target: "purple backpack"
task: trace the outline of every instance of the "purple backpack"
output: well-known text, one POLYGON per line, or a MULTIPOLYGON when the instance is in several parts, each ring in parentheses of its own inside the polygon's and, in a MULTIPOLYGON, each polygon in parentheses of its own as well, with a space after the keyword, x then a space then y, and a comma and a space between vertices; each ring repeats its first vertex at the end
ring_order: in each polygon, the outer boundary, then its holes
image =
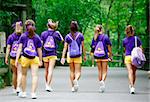
POLYGON ((28 55, 29 56, 33 57, 37 55, 36 49, 34 43, 32 39, 29 39, 27 43, 27 45, 24 50, 24 53, 28 55))
POLYGON ((79 48, 79 46, 76 40, 77 40, 77 39, 80 34, 78 33, 75 39, 74 39, 69 35, 68 34, 69 38, 73 41, 69 44, 69 54, 71 58, 73 58, 81 56, 82 50, 81 45, 79 48))
POLYGON ((16 56, 17 51, 19 46, 18 41, 14 41, 11 48, 10 55, 11 57, 15 58, 16 56))
POLYGON ((138 68, 142 68, 142 67, 145 63, 146 59, 144 54, 143 53, 141 48, 139 47, 137 47, 137 38, 135 35, 135 46, 132 51, 131 54, 131 60, 133 65, 138 68))
POLYGON ((44 44, 44 49, 48 51, 54 51, 56 49, 55 42, 53 36, 54 33, 55 31, 52 33, 52 35, 49 35, 46 40, 44 44))
POLYGON ((103 33, 102 37, 98 42, 95 48, 94 55, 95 58, 103 58, 106 54, 104 48, 103 42, 102 41, 105 35, 103 33))

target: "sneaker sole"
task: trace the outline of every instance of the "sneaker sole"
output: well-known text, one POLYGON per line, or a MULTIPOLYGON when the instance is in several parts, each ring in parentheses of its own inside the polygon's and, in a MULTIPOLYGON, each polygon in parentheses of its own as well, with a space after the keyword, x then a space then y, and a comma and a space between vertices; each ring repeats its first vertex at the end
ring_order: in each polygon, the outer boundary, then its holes
POLYGON ((130 94, 135 94, 135 92, 130 92, 130 94))

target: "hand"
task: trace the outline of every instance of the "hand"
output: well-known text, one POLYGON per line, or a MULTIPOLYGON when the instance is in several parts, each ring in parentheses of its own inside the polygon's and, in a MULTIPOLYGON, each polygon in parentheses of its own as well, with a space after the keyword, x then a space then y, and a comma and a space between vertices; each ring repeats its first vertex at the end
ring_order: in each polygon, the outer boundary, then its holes
POLYGON ((109 59, 108 57, 108 61, 111 62, 112 60, 111 56, 109 59))
POLYGON ((18 60, 15 61, 15 65, 17 68, 18 64, 18 60))
POLYGON ((8 58, 5 58, 5 62, 8 66, 8 58))
POLYGON ((86 54, 84 57, 84 63, 86 60, 86 54))
POLYGON ((65 58, 61 58, 61 64, 65 65, 64 64, 65 62, 65 58))
POLYGON ((42 63, 44 62, 40 61, 39 66, 40 67, 44 64, 42 63))

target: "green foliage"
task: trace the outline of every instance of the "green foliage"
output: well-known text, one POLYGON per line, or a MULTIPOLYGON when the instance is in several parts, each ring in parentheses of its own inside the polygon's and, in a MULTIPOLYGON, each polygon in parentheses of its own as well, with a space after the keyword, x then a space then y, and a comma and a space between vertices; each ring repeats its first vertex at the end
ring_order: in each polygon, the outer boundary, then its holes
POLYGON ((3 88, 5 84, 3 79, 0 75, 0 88, 3 88))
MULTIPOLYGON (((80 30, 84 35, 85 39, 85 47, 88 52, 90 51, 90 46, 94 33, 94 28, 96 24, 101 24, 105 27, 105 32, 107 35, 109 30, 110 39, 112 40, 113 54, 118 54, 116 53, 122 54, 123 52, 122 43, 122 39, 126 36, 124 30, 125 32, 125 27, 129 24, 133 25, 135 28, 136 35, 138 35, 141 39, 143 43, 143 47, 145 48, 149 46, 148 39, 149 39, 148 35, 146 31, 147 26, 146 13, 146 0, 125 0, 127 1, 121 0, 32 0, 32 4, 36 11, 36 21, 37 33, 40 33, 39 34, 43 31, 47 29, 47 19, 50 18, 54 20, 55 21, 59 21, 59 27, 58 29, 64 37, 68 32, 69 34, 69 29, 70 21, 73 20, 77 20, 79 24, 80 30)), ((59 44, 59 51, 62 51, 63 46, 59 44)), ((85 65, 89 65, 90 61, 89 62, 87 61, 85 65)))

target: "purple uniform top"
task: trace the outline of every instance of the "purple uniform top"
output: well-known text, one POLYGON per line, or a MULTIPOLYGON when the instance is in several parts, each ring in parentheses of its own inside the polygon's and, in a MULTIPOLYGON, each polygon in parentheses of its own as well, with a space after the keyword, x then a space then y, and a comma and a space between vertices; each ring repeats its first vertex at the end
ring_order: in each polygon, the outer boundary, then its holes
POLYGON ((54 48, 56 49, 52 51, 48 51, 43 48, 43 57, 50 56, 57 56, 57 51, 56 53, 57 49, 57 45, 56 41, 63 41, 63 38, 59 31, 49 30, 42 32, 41 37, 41 39, 43 43, 43 46, 45 44, 46 40, 48 37, 49 36, 53 36, 56 48, 54 48))
MULTIPOLYGON (((26 32, 24 33, 23 33, 19 39, 19 44, 22 43, 23 45, 22 52, 24 53, 21 55, 25 56, 24 50, 27 46, 28 40, 30 39, 28 36, 28 34, 30 33, 26 32)), ((31 38, 33 41, 34 45, 36 49, 36 53, 37 52, 37 48, 38 48, 42 47, 42 43, 40 37, 36 34, 32 37, 34 38, 31 38)), ((37 56, 38 56, 38 55, 37 54, 37 56)))
MULTIPOLYGON (((82 49, 81 45, 82 47, 81 43, 82 45, 82 41, 84 41, 84 37, 82 33, 78 32, 76 32, 75 35, 76 38, 77 34, 79 34, 77 38, 76 39, 77 43, 80 49, 80 46, 82 49)), ((72 36, 72 34, 70 33, 68 34, 67 34, 65 38, 65 42, 69 44, 73 41, 72 40, 69 36, 73 37, 72 36)), ((81 52, 82 54, 82 51, 81 52)), ((80 56, 81 56, 81 55, 80 54, 80 56)))
POLYGON ((11 45, 11 47, 14 41, 18 41, 21 35, 17 35, 16 33, 12 33, 11 36, 10 34, 7 40, 7 45, 11 45))
MULTIPOLYGON (((127 37, 123 39, 123 46, 125 49, 125 55, 128 56, 126 55, 131 55, 131 52, 132 50, 135 46, 135 40, 134 36, 129 36, 131 37, 127 37)), ((142 45, 141 40, 140 41, 139 37, 137 37, 137 45, 138 47, 142 45)))
POLYGON ((14 33, 10 35, 9 36, 7 40, 7 45, 10 45, 11 47, 10 52, 9 55, 10 53, 10 58, 15 59, 16 57, 16 55, 19 43, 18 42, 19 39, 21 35, 16 35, 18 34, 14 33))
MULTIPOLYGON (((104 50, 106 54, 105 57, 103 59, 107 59, 108 58, 108 45, 110 45, 111 46, 112 45, 111 42, 108 36, 104 34, 99 34, 99 36, 97 37, 96 41, 94 40, 94 37, 91 44, 92 52, 94 53, 95 48, 97 44, 102 38, 103 46, 104 46, 104 50)), ((101 58, 102 59, 102 58, 101 58)))

